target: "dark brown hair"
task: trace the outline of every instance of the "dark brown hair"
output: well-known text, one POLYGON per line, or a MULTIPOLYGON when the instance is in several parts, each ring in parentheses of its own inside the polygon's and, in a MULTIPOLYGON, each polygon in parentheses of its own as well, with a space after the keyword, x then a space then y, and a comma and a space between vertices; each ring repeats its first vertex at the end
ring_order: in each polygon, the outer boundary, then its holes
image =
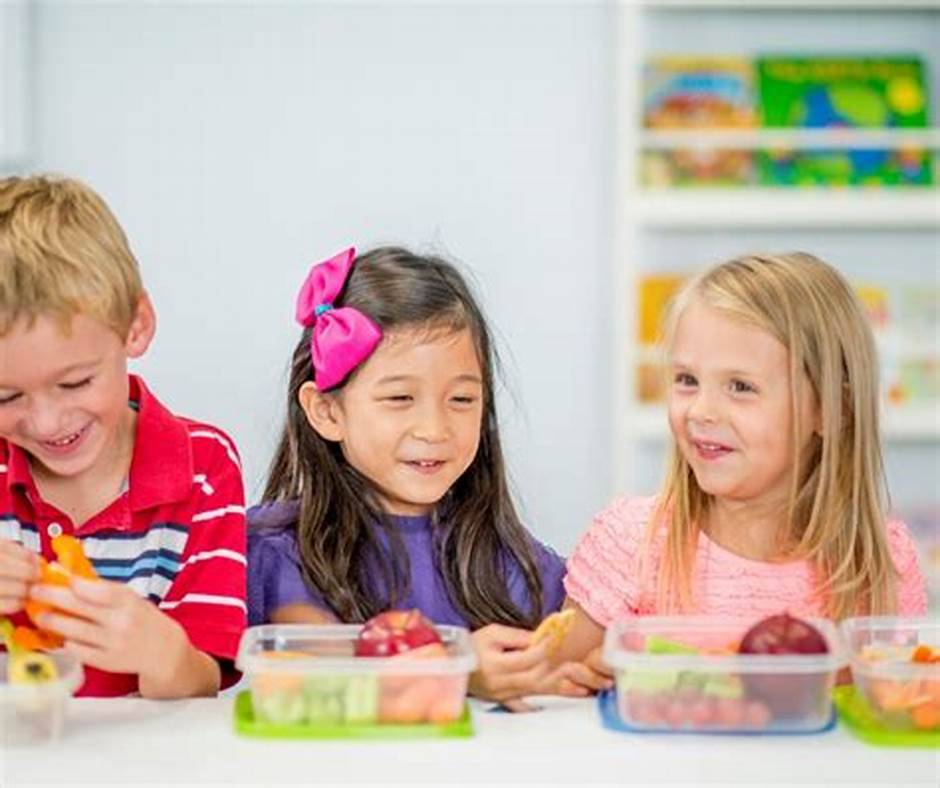
MULTIPOLYGON (((437 566, 453 604, 473 629, 491 623, 531 627, 541 618, 543 588, 529 537, 519 520, 509 493, 498 430, 493 381, 494 353, 483 316, 461 274, 449 263, 435 256, 420 256, 400 247, 380 247, 358 257, 345 286, 333 305, 353 307, 375 320, 384 333, 405 328, 456 331, 469 329, 477 352, 483 379, 483 414, 479 448, 471 464, 438 503, 432 515, 437 566), (518 563, 528 592, 529 608, 521 609, 513 602, 506 584, 507 560, 518 563)), ((287 398, 287 419, 263 495, 263 501, 299 500, 297 539, 305 581, 318 592, 341 621, 360 622, 397 604, 407 592, 411 570, 401 538, 379 505, 370 481, 347 462, 339 444, 325 440, 308 423, 297 397, 302 384, 313 379, 309 328, 303 331, 293 355, 287 398)))

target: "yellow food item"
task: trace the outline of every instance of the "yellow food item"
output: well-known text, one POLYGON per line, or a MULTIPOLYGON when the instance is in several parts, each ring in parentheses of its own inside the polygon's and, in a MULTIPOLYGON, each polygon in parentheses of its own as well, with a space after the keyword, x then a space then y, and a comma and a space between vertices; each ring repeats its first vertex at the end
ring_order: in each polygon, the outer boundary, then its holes
POLYGON ((15 627, 9 619, 0 619, 0 637, 7 649, 7 681, 11 684, 36 684, 57 679, 58 671, 55 662, 45 654, 30 650, 22 645, 24 633, 33 632, 23 627, 15 627))
POLYGON ((561 645, 574 623, 575 610, 571 608, 566 610, 556 612, 546 617, 539 625, 533 635, 531 643, 535 645, 544 640, 549 640, 548 649, 550 653, 558 649, 561 645))
POLYGON ((26 652, 10 656, 8 666, 8 680, 10 684, 38 684, 58 679, 58 673, 55 663, 48 655, 37 652, 26 652))

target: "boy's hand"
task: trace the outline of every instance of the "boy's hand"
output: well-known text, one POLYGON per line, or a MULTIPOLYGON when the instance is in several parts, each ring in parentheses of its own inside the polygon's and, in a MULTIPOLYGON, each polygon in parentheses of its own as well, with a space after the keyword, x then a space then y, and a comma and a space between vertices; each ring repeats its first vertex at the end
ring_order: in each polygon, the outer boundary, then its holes
POLYGON ((10 615, 22 610, 27 597, 29 585, 39 579, 39 556, 17 543, 7 540, 0 540, 0 615, 10 615))
POLYGON ((66 639, 66 648, 84 664, 104 671, 138 674, 141 684, 149 681, 159 684, 171 682, 192 647, 182 626, 124 584, 110 581, 74 578, 69 588, 42 584, 31 587, 30 597, 58 608, 70 615, 53 611, 42 614, 37 623, 40 627, 59 633, 66 639))
POLYGON ((544 641, 529 648, 533 633, 527 630, 492 623, 474 632, 472 637, 478 660, 478 667, 470 677, 469 692, 475 696, 503 703, 535 693, 552 670, 547 658, 548 644, 544 641))

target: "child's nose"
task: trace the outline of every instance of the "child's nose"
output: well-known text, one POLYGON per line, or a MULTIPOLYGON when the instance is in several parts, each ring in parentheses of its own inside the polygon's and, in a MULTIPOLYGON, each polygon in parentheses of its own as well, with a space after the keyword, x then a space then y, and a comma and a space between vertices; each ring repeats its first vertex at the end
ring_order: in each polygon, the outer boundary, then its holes
POLYGON ((47 440, 61 437, 62 413, 60 408, 48 400, 37 399, 32 402, 27 414, 27 423, 31 434, 34 438, 47 440))
POLYGON ((441 408, 435 405, 427 405, 420 410, 411 432, 416 438, 429 442, 438 442, 446 439, 448 433, 446 416, 441 408))
POLYGON ((717 420, 718 416, 717 403, 716 398, 708 387, 704 386, 700 386, 692 401, 688 410, 688 416, 690 420, 697 422, 713 422, 717 420))

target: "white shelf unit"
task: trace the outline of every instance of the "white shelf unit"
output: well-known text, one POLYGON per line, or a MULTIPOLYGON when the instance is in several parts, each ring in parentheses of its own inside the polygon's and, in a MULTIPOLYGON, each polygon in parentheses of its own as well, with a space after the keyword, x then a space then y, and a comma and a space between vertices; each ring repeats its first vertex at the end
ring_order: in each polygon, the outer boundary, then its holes
POLYGON ((782 187, 735 189, 730 188, 634 189, 635 204, 632 210, 639 226, 649 229, 692 228, 783 227, 792 228, 934 229, 940 226, 940 197, 935 189, 913 188, 898 188, 879 190, 814 190, 782 187))
POLYGON ((853 129, 849 128, 815 129, 746 129, 644 130, 640 132, 640 145, 645 149, 701 148, 710 150, 717 149, 762 149, 778 147, 795 148, 860 149, 872 149, 901 147, 940 148, 940 129, 853 129))
MULTIPOLYGON (((931 121, 937 123, 940 53, 935 53, 935 33, 940 30, 940 0, 622 0, 618 5, 615 94, 616 142, 613 261, 614 294, 612 492, 649 493, 661 475, 661 460, 668 432, 664 406, 640 403, 635 397, 635 369, 641 353, 636 344, 636 281, 640 272, 689 270, 714 261, 705 251, 699 259, 650 259, 668 247, 660 239, 700 237, 708 242, 742 233, 747 239, 737 252, 752 251, 754 239, 786 237, 793 240, 787 248, 807 248, 799 239, 855 234, 876 238, 917 239, 922 259, 934 249, 935 263, 923 276, 940 277, 940 190, 933 188, 836 189, 760 188, 644 188, 639 185, 638 163, 640 150, 681 148, 742 149, 785 147, 869 148, 907 146, 940 149, 940 130, 777 130, 653 131, 642 128, 642 66, 650 54, 754 55, 762 51, 815 55, 832 53, 913 52, 926 59, 928 88, 932 86, 931 121), (805 19, 806 35, 793 35, 792 27, 805 19), (914 41, 910 47, 899 46, 909 30, 914 41)), ((925 451, 936 469, 940 461, 940 407, 885 408, 882 425, 886 445, 925 451)))

